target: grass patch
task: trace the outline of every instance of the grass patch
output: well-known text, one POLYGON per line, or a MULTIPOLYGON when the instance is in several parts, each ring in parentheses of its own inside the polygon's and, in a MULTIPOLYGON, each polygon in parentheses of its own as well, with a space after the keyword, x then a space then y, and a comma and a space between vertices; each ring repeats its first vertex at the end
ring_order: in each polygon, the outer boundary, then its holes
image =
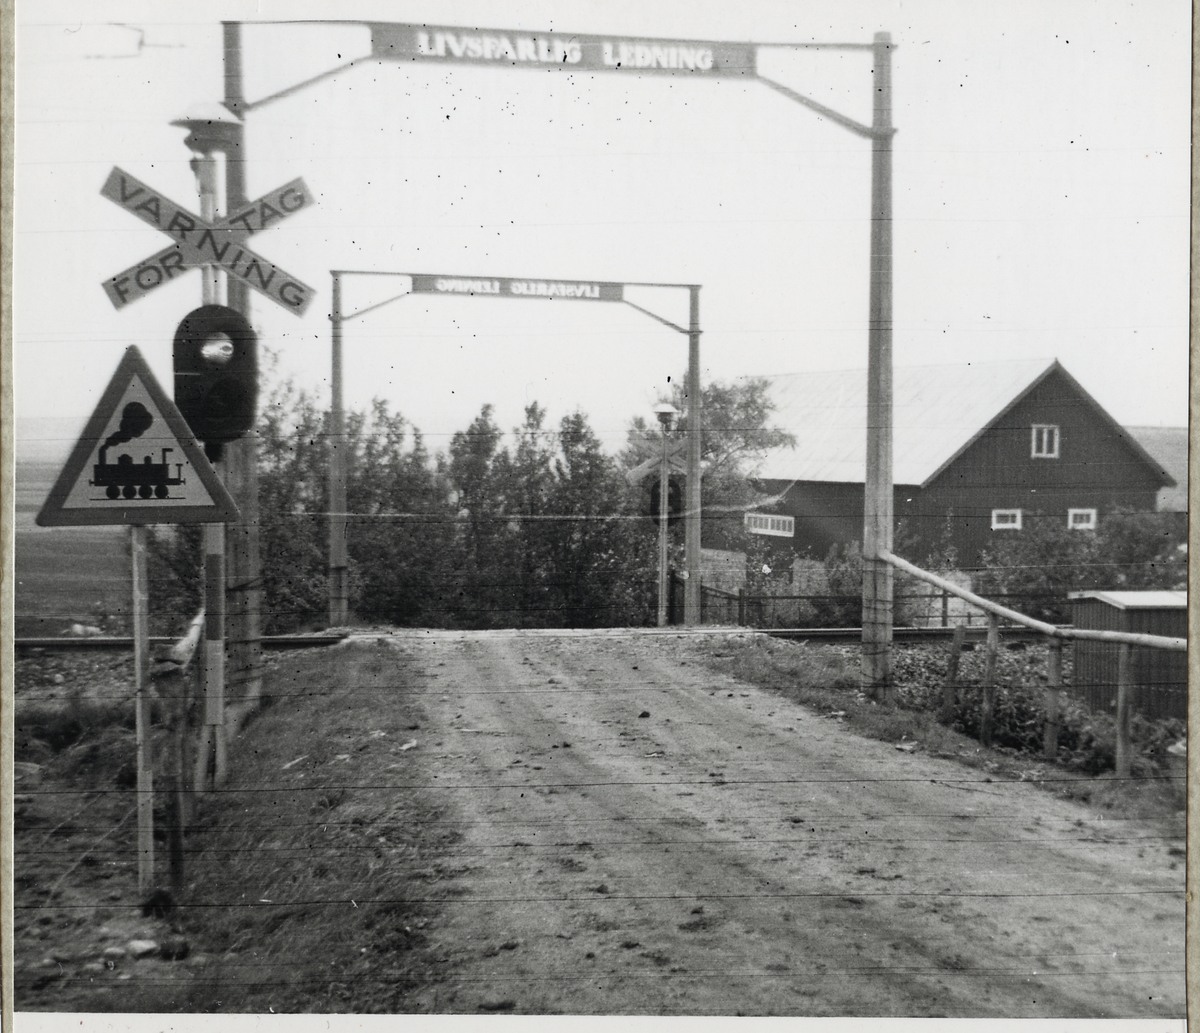
POLYGON ((1013 732, 1007 740, 998 734, 998 746, 986 750, 968 733, 977 731, 980 688, 976 668, 983 668, 983 650, 964 655, 960 668, 959 712, 952 726, 944 726, 936 719, 949 649, 924 645, 895 648, 897 704, 873 702, 861 689, 859 647, 792 642, 756 635, 723 645, 721 654, 705 660, 714 669, 777 694, 843 724, 864 737, 897 744, 911 743, 923 751, 953 759, 996 780, 1031 781, 1046 789, 1125 818, 1168 818, 1178 824, 1184 797, 1178 784, 1166 778, 1165 746, 1184 733, 1169 722, 1134 721, 1134 738, 1140 749, 1130 780, 1116 780, 1111 771, 1111 719, 1069 707, 1060 735, 1057 763, 1041 758, 1040 715, 1033 710, 1040 699, 1039 667, 1044 661, 1044 649, 1001 654, 997 718, 1012 717, 1013 732))
MULTIPOLYGON (((273 705, 259 712, 228 748, 231 775, 221 791, 201 797, 185 841, 185 886, 169 916, 175 933, 187 939, 190 953, 169 978, 100 979, 79 988, 67 1005, 70 1010, 183 1013, 234 1012, 405 1013, 409 991, 440 978, 424 952, 427 928, 446 889, 437 882, 445 849, 457 836, 440 806, 411 785, 422 780, 417 750, 399 751, 426 718, 409 690, 401 655, 380 644, 293 653, 269 664, 263 681, 273 705)), ((40 713, 28 716, 29 734, 66 742, 76 731, 64 718, 58 725, 40 713)), ((54 766, 88 740, 84 736, 60 748, 54 766)))

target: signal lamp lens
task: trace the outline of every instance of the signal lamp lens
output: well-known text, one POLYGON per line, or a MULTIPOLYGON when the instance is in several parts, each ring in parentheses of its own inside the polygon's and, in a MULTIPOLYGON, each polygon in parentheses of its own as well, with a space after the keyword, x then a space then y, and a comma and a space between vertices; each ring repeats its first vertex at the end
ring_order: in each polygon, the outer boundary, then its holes
POLYGON ((235 346, 229 337, 224 334, 218 334, 206 341, 200 348, 200 354, 204 361, 211 365, 220 367, 227 365, 234 356, 235 346))

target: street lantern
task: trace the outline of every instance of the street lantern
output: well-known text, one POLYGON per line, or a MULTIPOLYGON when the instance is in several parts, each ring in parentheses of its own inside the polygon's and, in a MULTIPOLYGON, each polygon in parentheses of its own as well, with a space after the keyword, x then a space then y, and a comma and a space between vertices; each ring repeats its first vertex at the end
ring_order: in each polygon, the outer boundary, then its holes
POLYGON ((215 103, 201 103, 189 107, 183 118, 174 120, 169 124, 189 130, 184 144, 197 154, 207 155, 217 152, 228 154, 239 148, 243 124, 223 106, 215 103))
POLYGON ((657 623, 658 627, 665 627, 668 621, 668 558, 669 486, 668 480, 669 470, 668 436, 675 417, 680 413, 671 403, 664 402, 656 405, 653 410, 662 430, 662 446, 660 464, 659 499, 659 568, 657 623))

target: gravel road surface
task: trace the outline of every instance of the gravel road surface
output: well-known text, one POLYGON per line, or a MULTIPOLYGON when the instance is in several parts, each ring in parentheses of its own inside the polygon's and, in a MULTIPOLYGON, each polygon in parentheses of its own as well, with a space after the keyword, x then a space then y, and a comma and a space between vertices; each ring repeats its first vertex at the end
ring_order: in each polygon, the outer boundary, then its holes
POLYGON ((978 770, 853 735, 834 720, 706 669, 704 655, 720 649, 720 636, 602 633, 402 633, 357 638, 388 641, 429 717, 418 736, 424 782, 444 798, 462 837, 453 849, 450 892, 430 943, 447 976, 419 1007, 444 1012, 631 1014, 1164 1017, 1184 1015, 1184 872, 1176 842, 1148 823, 1114 820, 1027 783, 991 782, 978 770))

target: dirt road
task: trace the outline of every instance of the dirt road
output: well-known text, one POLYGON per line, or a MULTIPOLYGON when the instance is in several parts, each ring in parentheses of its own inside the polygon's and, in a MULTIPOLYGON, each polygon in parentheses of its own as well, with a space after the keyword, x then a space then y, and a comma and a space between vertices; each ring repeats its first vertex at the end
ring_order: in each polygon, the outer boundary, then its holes
POLYGON ((428 785, 444 797, 461 830, 450 897, 430 931, 431 950, 445 960, 445 980, 422 991, 421 1011, 530 1013, 965 1016, 1183 1016, 1184 870, 1167 851, 1183 846, 1142 822, 1108 820, 1029 784, 985 782, 980 772, 852 735, 833 721, 706 669, 701 660, 720 640, 645 635, 505 633, 402 633, 386 636, 429 716, 418 741, 428 785))

